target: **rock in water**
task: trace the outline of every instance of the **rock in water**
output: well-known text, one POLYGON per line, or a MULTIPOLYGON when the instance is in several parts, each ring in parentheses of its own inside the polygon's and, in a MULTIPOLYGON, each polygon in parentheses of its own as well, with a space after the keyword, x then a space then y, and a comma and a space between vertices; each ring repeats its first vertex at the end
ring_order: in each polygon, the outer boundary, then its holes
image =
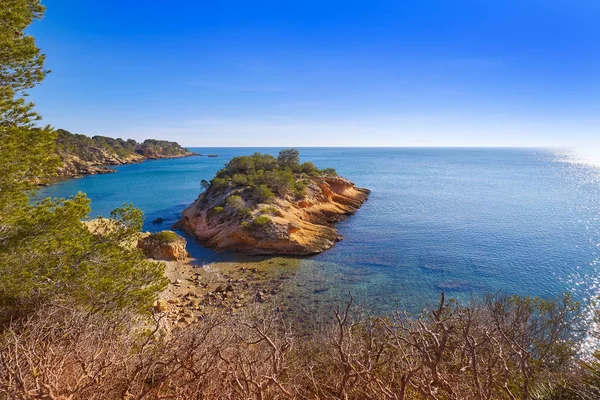
POLYGON ((271 173, 274 180, 284 177, 294 190, 277 192, 273 183, 273 190, 265 191, 267 185, 247 184, 257 175, 257 171, 243 172, 248 170, 248 165, 270 162, 269 156, 257 154, 253 156, 234 158, 225 168, 219 172, 209 188, 201 194, 196 201, 183 211, 182 218, 176 225, 193 235, 206 246, 220 250, 235 251, 253 254, 309 255, 321 252, 331 247, 342 238, 332 225, 357 211, 369 196, 370 190, 356 187, 351 181, 317 169, 313 165, 297 164, 291 169, 274 167, 268 171, 258 171, 258 175, 271 173), (313 167, 316 173, 289 172, 313 167))
POLYGON ((142 249, 146 257, 153 258, 159 260, 174 261, 185 260, 189 255, 186 249, 186 240, 182 237, 171 231, 163 231, 148 235, 139 239, 137 244, 138 248, 142 249))

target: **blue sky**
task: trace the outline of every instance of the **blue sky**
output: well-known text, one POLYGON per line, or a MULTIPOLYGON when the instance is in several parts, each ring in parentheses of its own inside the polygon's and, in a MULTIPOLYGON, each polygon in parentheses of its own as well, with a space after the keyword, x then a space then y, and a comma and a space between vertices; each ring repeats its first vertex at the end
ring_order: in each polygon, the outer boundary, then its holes
POLYGON ((29 29, 47 55, 47 65, 53 72, 31 93, 45 122, 77 133, 97 134, 141 140, 150 137, 177 141, 187 146, 600 146, 600 2, 596 0, 312 1, 114 1, 46 0, 46 18, 29 29))

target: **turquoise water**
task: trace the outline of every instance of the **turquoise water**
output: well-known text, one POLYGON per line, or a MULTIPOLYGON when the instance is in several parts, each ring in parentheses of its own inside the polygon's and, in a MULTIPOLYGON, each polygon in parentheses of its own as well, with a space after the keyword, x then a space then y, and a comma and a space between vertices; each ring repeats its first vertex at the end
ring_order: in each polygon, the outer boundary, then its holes
MULTIPOLYGON (((582 163, 566 152, 535 149, 359 149, 306 148, 301 150, 302 161, 312 161, 319 167, 335 167, 342 176, 372 190, 371 197, 356 214, 338 225, 344 240, 325 253, 303 260, 298 270, 285 280, 284 289, 298 303, 310 309, 338 304, 350 292, 366 307, 386 312, 397 304, 415 311, 435 301, 442 290, 452 297, 464 298, 496 291, 552 297, 563 291, 571 291, 579 300, 596 296, 600 245, 600 170, 593 165, 582 163)), ((279 149, 222 148, 218 149, 197 148, 193 151, 221 154, 218 158, 196 157, 155 161, 117 167, 118 173, 64 181, 43 189, 42 196, 65 197, 83 190, 92 198, 93 215, 105 215, 124 202, 130 202, 144 211, 147 217, 145 229, 153 231, 167 228, 178 219, 180 212, 199 195, 201 179, 210 179, 231 157, 259 151, 276 155, 279 149), (159 217, 166 219, 163 225, 155 225, 149 221, 159 217)), ((191 255, 208 262, 236 257, 229 254, 216 254, 188 239, 191 255)))

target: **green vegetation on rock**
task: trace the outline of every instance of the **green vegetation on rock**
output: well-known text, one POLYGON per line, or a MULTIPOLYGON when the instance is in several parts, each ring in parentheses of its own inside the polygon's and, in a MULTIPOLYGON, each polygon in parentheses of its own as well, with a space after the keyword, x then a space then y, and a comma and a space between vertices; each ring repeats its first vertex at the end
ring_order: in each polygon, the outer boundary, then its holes
POLYGON ((216 215, 224 212, 224 207, 220 206, 216 206, 211 209, 209 213, 212 215, 216 215))
POLYGON ((311 162, 300 163, 298 150, 294 149, 281 150, 277 158, 267 154, 255 153, 249 156, 241 156, 233 158, 224 168, 217 172, 216 176, 210 183, 207 189, 222 190, 228 187, 249 189, 253 191, 256 201, 261 202, 267 202, 273 199, 275 195, 282 196, 289 194, 293 194, 298 197, 302 197, 305 190, 305 179, 322 175, 335 173, 334 169, 319 170, 311 162))
POLYGON ((272 206, 269 206, 261 208, 260 212, 262 213, 271 215, 276 216, 280 216, 282 215, 280 211, 276 208, 272 206))
POLYGON ((124 140, 120 138, 115 139, 103 136, 96 136, 90 137, 80 134, 74 134, 62 129, 58 129, 55 150, 63 165, 58 170, 59 175, 69 176, 112 171, 104 166, 123 164, 142 161, 146 159, 181 157, 193 155, 188 149, 181 147, 178 143, 160 140, 149 139, 140 144, 132 139, 124 140))
POLYGON ((272 221, 271 220, 269 217, 262 215, 259 216, 253 219, 252 224, 258 226, 262 226, 267 224, 272 221))
POLYGON ((165 231, 158 232, 151 234, 151 238, 155 239, 161 243, 171 243, 176 241, 180 238, 179 237, 175 232, 167 230, 163 230, 165 231))
MULTIPOLYGON (((202 180, 201 185, 205 190, 200 204, 208 209, 208 220, 211 225, 219 224, 231 219, 255 224, 252 219, 261 213, 281 217, 284 213, 277 208, 281 206, 277 201, 292 202, 306 198, 307 192, 307 186, 312 184, 314 188, 320 178, 329 175, 336 174, 334 169, 319 170, 312 162, 300 163, 300 155, 297 149, 285 149, 280 151, 278 158, 267 154, 255 153, 249 156, 234 157, 224 168, 218 171, 216 175, 210 182, 202 180), (274 204, 266 207, 265 204, 274 204)), ((263 218, 259 218, 258 223, 267 221, 263 218)))

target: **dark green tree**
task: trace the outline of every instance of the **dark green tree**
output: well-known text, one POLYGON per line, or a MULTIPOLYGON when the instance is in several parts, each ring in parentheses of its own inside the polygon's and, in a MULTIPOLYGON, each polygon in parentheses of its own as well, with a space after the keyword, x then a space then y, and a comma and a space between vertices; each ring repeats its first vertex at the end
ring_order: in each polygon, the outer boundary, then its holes
POLYGON ((300 155, 298 149, 285 149, 280 151, 278 156, 277 161, 281 166, 293 168, 299 164, 300 160, 300 155))
POLYGON ((89 213, 89 199, 82 193, 69 199, 46 199, 34 204, 29 200, 39 184, 47 182, 59 164, 54 152, 56 133, 50 126, 39 127, 40 116, 33 110, 34 104, 26 101, 27 91, 42 81, 47 72, 44 66, 44 56, 36 46, 33 38, 23 32, 34 20, 42 18, 44 9, 39 0, 5 0, 0 3, 0 260, 0 323, 16 316, 23 315, 47 301, 61 301, 95 310, 116 310, 125 307, 147 310, 156 293, 165 286, 164 265, 147 261, 135 246, 143 218, 142 212, 129 206, 115 210, 112 220, 97 220, 90 224, 83 223, 89 213))

